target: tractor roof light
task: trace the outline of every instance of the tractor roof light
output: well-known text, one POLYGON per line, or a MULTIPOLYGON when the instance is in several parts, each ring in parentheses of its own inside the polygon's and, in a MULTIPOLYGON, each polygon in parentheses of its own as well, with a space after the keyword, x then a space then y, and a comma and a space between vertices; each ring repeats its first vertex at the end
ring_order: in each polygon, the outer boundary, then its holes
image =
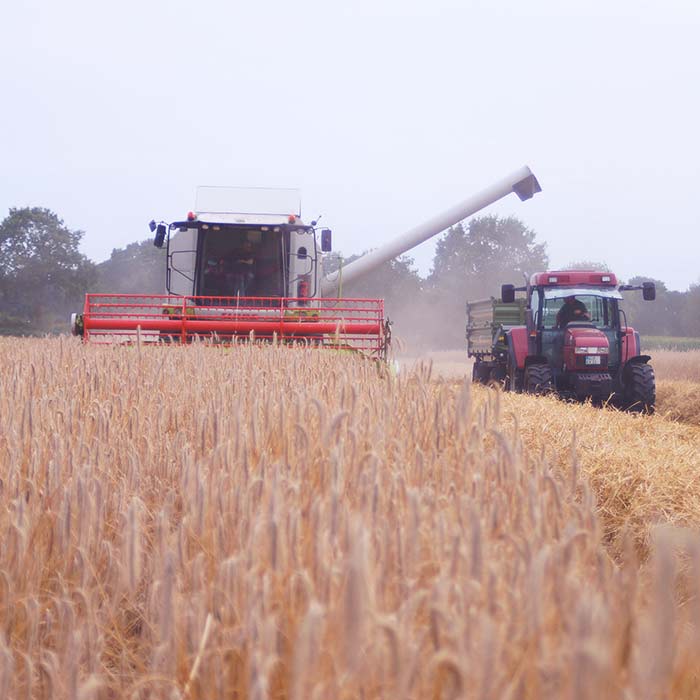
POLYGON ((611 277, 608 275, 605 275, 601 276, 601 282, 607 282, 607 283, 611 282, 611 277))
POLYGON ((549 278, 548 276, 548 283, 555 284, 558 282, 558 277, 554 276, 550 276, 549 278))

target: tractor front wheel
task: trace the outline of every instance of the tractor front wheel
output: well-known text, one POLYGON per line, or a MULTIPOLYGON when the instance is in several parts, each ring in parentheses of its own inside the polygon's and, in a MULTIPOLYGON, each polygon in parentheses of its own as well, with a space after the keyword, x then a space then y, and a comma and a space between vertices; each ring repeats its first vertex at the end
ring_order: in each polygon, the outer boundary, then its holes
POLYGON ((627 367, 625 372, 624 391, 624 408, 629 411, 641 413, 643 412, 653 414, 655 405, 655 377, 653 369, 651 365, 644 363, 638 363, 627 367))
POLYGON ((550 393, 554 390, 554 386, 552 370, 548 365, 540 364, 534 364, 527 367, 525 371, 524 379, 525 391, 528 393, 541 395, 550 393))

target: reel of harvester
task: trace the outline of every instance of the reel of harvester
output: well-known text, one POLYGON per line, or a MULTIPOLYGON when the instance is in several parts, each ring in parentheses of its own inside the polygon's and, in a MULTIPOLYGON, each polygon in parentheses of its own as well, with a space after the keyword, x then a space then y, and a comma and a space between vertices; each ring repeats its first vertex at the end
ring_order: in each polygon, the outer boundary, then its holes
POLYGON ((322 299, 263 297, 230 297, 112 294, 87 294, 82 314, 73 314, 71 331, 87 342, 108 344, 119 343, 188 343, 199 341, 221 344, 253 340, 357 351, 374 358, 385 359, 390 339, 384 317, 384 301, 376 299, 322 299))

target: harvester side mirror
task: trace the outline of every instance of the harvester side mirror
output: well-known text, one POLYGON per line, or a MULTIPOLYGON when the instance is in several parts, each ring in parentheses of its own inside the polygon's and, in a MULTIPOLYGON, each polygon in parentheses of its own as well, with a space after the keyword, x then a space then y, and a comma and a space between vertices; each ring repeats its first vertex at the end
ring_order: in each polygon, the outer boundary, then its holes
POLYGON ((154 239, 154 246, 158 248, 162 248, 164 244, 165 239, 167 232, 167 227, 163 222, 157 225, 155 238, 154 239))
POLYGON ((322 229, 321 234, 321 248, 322 252, 332 252, 332 233, 331 229, 322 229))
POLYGON ((501 297, 503 303, 513 303, 515 300, 515 289, 514 285, 510 284, 505 284, 501 286, 501 297))
POLYGON ((642 293, 644 301, 651 301, 655 300, 656 296, 656 291, 654 282, 644 282, 642 285, 642 293))
POLYGON ((153 233, 154 233, 157 225, 155 220, 151 220, 149 223, 149 228, 152 234, 153 233))

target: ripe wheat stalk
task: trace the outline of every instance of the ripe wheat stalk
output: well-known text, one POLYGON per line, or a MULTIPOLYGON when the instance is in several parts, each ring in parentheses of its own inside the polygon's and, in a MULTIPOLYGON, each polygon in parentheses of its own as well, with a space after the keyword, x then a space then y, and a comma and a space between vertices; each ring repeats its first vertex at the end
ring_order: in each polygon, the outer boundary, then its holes
POLYGON ((293 698, 694 697, 700 646, 698 593, 700 545, 692 532, 671 525, 698 526, 700 509, 691 469, 697 464, 698 433, 675 423, 474 388, 465 382, 436 380, 427 366, 393 376, 350 354, 280 347, 87 347, 68 339, 0 341, 0 698, 293 698))

